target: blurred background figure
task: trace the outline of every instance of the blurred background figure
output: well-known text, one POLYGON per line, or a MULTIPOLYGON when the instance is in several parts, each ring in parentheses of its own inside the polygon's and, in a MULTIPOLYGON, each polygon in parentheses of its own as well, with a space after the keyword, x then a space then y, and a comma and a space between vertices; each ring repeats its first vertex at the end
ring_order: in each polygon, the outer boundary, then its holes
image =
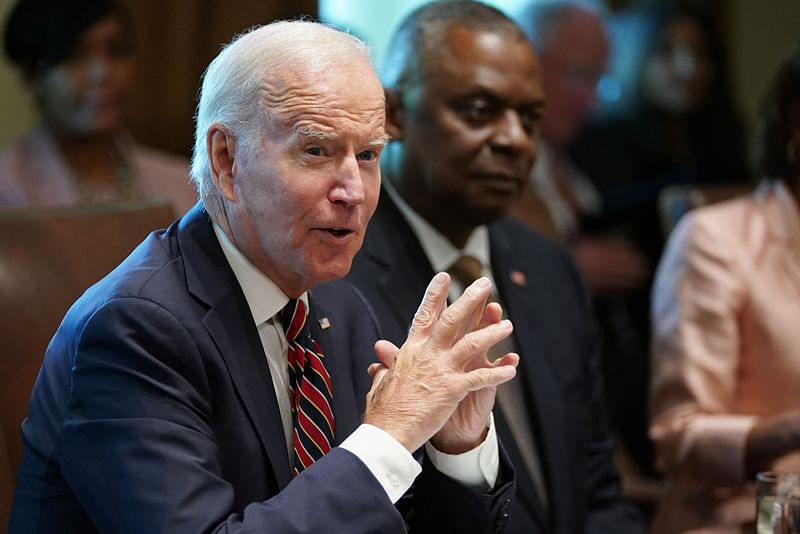
POLYGON ((716 533, 738 532, 755 517, 754 473, 770 469, 800 469, 800 338, 796 335, 800 319, 800 216, 800 49, 796 49, 780 68, 763 106, 763 129, 759 167, 763 181, 755 192, 718 205, 698 208, 684 217, 672 235, 659 268, 653 290, 653 320, 652 435, 656 443, 658 466, 673 481, 654 523, 655 533, 705 532, 716 533))
POLYGON ((5 52, 20 72, 33 95, 41 117, 41 124, 31 133, 0 152, 0 207, 57 206, 151 197, 167 197, 179 213, 188 209, 195 201, 194 188, 188 183, 188 162, 139 146, 126 133, 123 127, 123 104, 134 79, 130 18, 120 2, 113 0, 19 0, 10 12, 5 31, 5 52))
POLYGON ((657 207, 658 196, 667 186, 684 185, 742 184, 749 181, 751 174, 747 165, 746 130, 734 98, 730 82, 727 52, 711 13, 702 3, 688 0, 678 0, 642 7, 635 15, 642 20, 640 60, 635 71, 636 82, 630 104, 622 115, 592 122, 570 149, 578 166, 588 174, 603 199, 596 220, 587 222, 592 227, 617 227, 634 239, 653 261, 658 261, 668 227, 662 225, 657 207))
MULTIPOLYGON (((569 150, 577 166, 589 176, 600 197, 600 208, 582 220, 582 229, 587 233, 605 235, 610 232, 624 237, 642 254, 646 266, 657 266, 667 233, 701 190, 709 197, 723 197, 749 189, 745 130, 732 93, 726 51, 710 11, 700 2, 677 0, 639 8, 633 13, 641 22, 641 52, 633 74, 635 82, 630 105, 622 115, 608 117, 589 124, 569 150), (680 191, 676 207, 670 206, 666 217, 661 217, 660 204, 669 206, 676 191, 680 191)), ((650 330, 649 319, 651 272, 626 294, 598 300, 597 311, 604 342, 607 387, 612 416, 636 468, 647 475, 654 475, 654 448, 647 437, 650 364, 650 330)), ((599 260, 609 270, 615 269, 615 262, 599 260)))
POLYGON ((541 1, 530 4, 518 17, 539 54, 546 101, 542 116, 539 156, 530 178, 529 187, 511 213, 535 228, 560 240, 570 249, 595 299, 596 320, 601 334, 604 372, 612 424, 625 449, 618 459, 627 487, 641 474, 653 475, 651 446, 647 437, 646 403, 647 387, 646 297, 649 272, 648 262, 631 242, 614 229, 593 227, 591 223, 601 213, 603 200, 591 176, 592 169, 579 170, 572 160, 568 150, 580 133, 595 105, 597 84, 605 70, 609 51, 609 42, 601 15, 585 3, 570 1, 541 1), (636 298, 634 307, 643 308, 643 319, 631 315, 631 298, 636 298))

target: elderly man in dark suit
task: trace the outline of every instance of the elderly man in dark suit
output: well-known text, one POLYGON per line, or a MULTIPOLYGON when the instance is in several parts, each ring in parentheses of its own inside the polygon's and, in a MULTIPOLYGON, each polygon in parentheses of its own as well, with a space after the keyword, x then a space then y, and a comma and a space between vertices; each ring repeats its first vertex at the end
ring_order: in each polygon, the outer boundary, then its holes
POLYGON ((501 301, 515 327, 511 340, 495 348, 501 353, 516 349, 521 357, 519 378, 498 388, 497 428, 517 470, 518 497, 512 512, 509 531, 523 533, 643 532, 644 528, 635 510, 624 501, 612 459, 613 444, 604 424, 601 380, 587 292, 571 259, 559 246, 505 215, 524 187, 536 154, 540 114, 544 101, 536 55, 521 30, 501 12, 479 3, 443 1, 429 4, 412 13, 402 24, 390 44, 383 77, 387 98, 387 132, 393 137, 382 162, 384 185, 380 202, 348 279, 363 291, 376 312, 385 336, 397 342, 403 340, 428 279, 437 270, 450 270, 454 278, 453 297, 480 275, 493 277, 496 287, 493 298, 501 301))
POLYGON ((361 43, 346 34, 310 22, 281 22, 249 32, 224 49, 206 70, 198 111, 193 173, 202 202, 169 228, 152 234, 114 271, 91 289, 71 308, 48 349, 22 432, 26 449, 11 518, 11 532, 197 533, 206 532, 350 532, 502 532, 514 491, 513 472, 498 444, 491 416, 496 385, 513 378, 518 358, 513 352, 490 364, 486 349, 509 335, 512 327, 497 304, 484 305, 492 287, 486 277, 471 285, 459 300, 447 307, 448 274, 434 276, 403 347, 379 340, 375 321, 364 298, 345 282, 324 283, 346 275, 376 205, 380 183, 379 155, 385 142, 383 91, 361 43), (411 453, 423 447, 421 466, 411 453))

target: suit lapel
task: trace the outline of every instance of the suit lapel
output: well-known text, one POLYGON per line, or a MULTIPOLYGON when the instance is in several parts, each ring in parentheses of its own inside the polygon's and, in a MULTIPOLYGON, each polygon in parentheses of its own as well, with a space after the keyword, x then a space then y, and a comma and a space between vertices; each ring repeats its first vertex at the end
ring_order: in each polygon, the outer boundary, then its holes
POLYGON ((404 218, 387 193, 383 191, 365 243, 363 253, 371 264, 376 274, 378 290, 383 293, 384 301, 393 303, 392 310, 398 322, 407 328, 410 324, 410 319, 415 314, 426 287, 433 275, 433 270, 418 240, 404 218), (407 288, 403 291, 397 291, 397 288, 407 288))
MULTIPOLYGON (((542 312, 536 305, 538 292, 547 290, 538 274, 529 270, 529 263, 517 263, 518 251, 514 251, 509 237, 503 230, 502 221, 490 226, 490 244, 493 275, 503 304, 510 319, 518 324, 513 333, 516 349, 523 360, 517 379, 523 382, 548 495, 547 496, 551 512, 557 508, 557 502, 570 496, 571 489, 566 478, 553 474, 570 472, 570 453, 563 445, 569 441, 564 437, 565 415, 558 390, 559 381, 550 358, 557 357, 544 350, 539 340, 543 334, 537 321, 542 312)), ((536 502, 538 506, 535 511, 542 522, 547 523, 547 515, 538 500, 533 493, 526 501, 536 502)), ((554 516, 550 513, 550 524, 554 524, 554 516)), ((529 491, 534 491, 532 483, 528 483, 529 491)))
POLYGON ((334 446, 338 445, 354 430, 360 425, 363 409, 364 398, 358 396, 358 392, 363 391, 365 395, 368 388, 366 366, 354 370, 351 365, 357 365, 358 360, 354 355, 342 353, 339 349, 343 344, 337 339, 336 332, 341 327, 335 319, 332 323, 329 318, 337 317, 319 299, 313 299, 313 289, 310 293, 309 324, 311 336, 319 345, 324 355, 325 366, 331 378, 333 389, 333 396, 332 407, 335 423, 334 446), (353 384, 354 378, 360 376, 363 380, 362 384, 353 384), (321 326, 324 317, 325 329, 321 326))
POLYGON ((237 392, 254 426, 273 469, 278 484, 282 489, 290 480, 289 459, 285 441, 280 425, 275 425, 281 418, 274 389, 262 345, 244 296, 224 256, 207 215, 201 206, 197 206, 180 222, 179 241, 184 261, 189 291, 209 306, 203 322, 226 364, 237 392), (191 239, 180 239, 186 235, 191 235, 191 239))

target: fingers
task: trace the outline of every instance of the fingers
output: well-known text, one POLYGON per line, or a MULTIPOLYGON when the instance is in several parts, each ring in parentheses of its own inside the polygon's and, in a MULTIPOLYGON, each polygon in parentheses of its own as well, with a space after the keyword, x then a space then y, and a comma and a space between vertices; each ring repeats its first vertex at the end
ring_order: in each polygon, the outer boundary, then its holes
POLYGON ((488 364, 488 366, 476 369, 471 371, 465 375, 471 391, 487 387, 496 386, 514 378, 516 374, 516 367, 518 366, 520 359, 518 354, 512 352, 505 355, 488 364))
POLYGON ((387 340, 378 340, 374 346, 374 352, 379 362, 385 367, 390 368, 393 366, 395 358, 400 349, 398 348, 392 343, 387 340))
POLYGON ((414 316, 409 332, 408 341, 420 341, 428 337, 433 327, 436 323, 446 306, 450 279, 448 274, 440 272, 434 276, 427 288, 420 305, 414 316))
POLYGON ((468 391, 475 391, 489 387, 495 387, 514 378, 516 374, 516 365, 507 364, 494 367, 484 367, 475 369, 463 375, 468 391))
POLYGON ((443 311, 431 330, 431 340, 433 349, 445 349, 450 347, 457 339, 473 329, 477 326, 482 315, 484 306, 491 292, 491 283, 487 278, 481 277, 470 285, 457 300, 443 311))
POLYGON ((503 312, 502 308, 499 303, 493 302, 489 302, 486 306, 483 311, 483 315, 480 322, 478 327, 481 328, 499 322, 503 317, 503 312))
POLYGON ((386 369, 386 367, 379 363, 374 363, 369 365, 367 371, 370 378, 374 380, 375 377, 378 372, 383 369, 386 369))
POLYGON ((479 355, 486 354, 490 348, 510 335, 513 330, 513 326, 510 320, 502 320, 502 321, 489 325, 484 328, 474 331, 466 335, 455 344, 451 352, 453 363, 457 368, 463 368, 466 364, 479 355))
POLYGON ((520 359, 519 355, 516 353, 509 353, 496 359, 488 365, 491 367, 497 367, 509 365, 514 367, 518 366, 520 359))

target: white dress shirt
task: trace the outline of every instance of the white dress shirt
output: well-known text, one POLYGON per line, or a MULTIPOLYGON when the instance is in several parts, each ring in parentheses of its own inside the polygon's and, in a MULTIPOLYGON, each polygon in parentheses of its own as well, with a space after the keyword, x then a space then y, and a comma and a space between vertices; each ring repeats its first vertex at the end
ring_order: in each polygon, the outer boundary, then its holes
MULTIPOLYGON (((293 447, 293 424, 289 399, 288 358, 288 346, 278 314, 290 300, 276 284, 248 261, 218 226, 214 224, 214 230, 226 258, 245 296, 264 349, 278 402, 285 439, 290 458, 293 447)), ((397 502, 410 487, 421 471, 421 466, 405 448, 390 435, 379 428, 368 424, 362 424, 339 445, 357 456, 373 474, 384 489, 392 503, 397 502)), ((496 479, 499 462, 496 436, 492 423, 489 434, 484 442, 475 449, 459 455, 444 454, 426 443, 426 450, 434 466, 441 472, 461 483, 478 491, 484 491, 492 487, 496 479), (494 462, 494 471, 486 472, 483 465, 494 462)), ((309 306, 307 293, 299 297, 309 306)))

